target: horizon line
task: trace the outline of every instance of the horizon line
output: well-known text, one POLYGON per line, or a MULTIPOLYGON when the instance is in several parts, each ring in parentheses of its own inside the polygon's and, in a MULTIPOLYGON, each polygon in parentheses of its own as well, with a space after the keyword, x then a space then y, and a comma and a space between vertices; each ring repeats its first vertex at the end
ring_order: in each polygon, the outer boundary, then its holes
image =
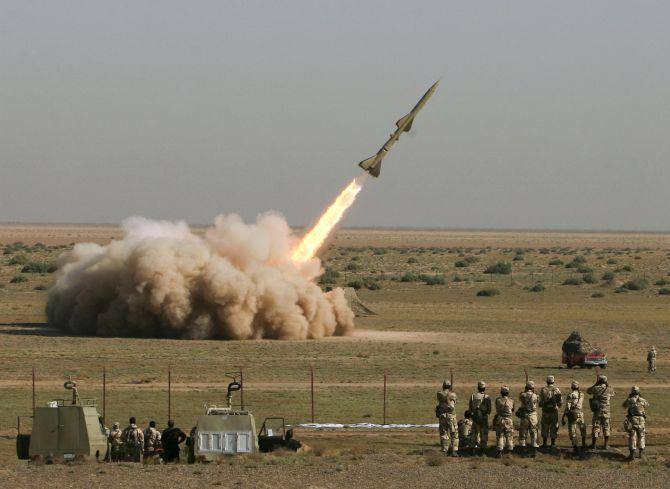
MULTIPOLYGON (((665 235, 670 234, 670 230, 628 229, 576 228, 541 228, 469 227, 407 226, 340 226, 334 231, 361 230, 434 231, 480 232, 535 233, 560 233, 583 234, 589 233, 602 234, 654 234, 665 235)), ((76 226, 87 227, 120 227, 120 223, 108 223, 102 222, 98 223, 82 222, 50 222, 28 221, 0 221, 0 226, 33 226, 40 227, 53 226, 72 227, 76 226)), ((211 227, 213 224, 187 223, 189 227, 197 229, 211 227)), ((302 230, 310 227, 305 225, 290 225, 291 229, 302 230)), ((163 221, 168 219, 154 219, 163 221)))

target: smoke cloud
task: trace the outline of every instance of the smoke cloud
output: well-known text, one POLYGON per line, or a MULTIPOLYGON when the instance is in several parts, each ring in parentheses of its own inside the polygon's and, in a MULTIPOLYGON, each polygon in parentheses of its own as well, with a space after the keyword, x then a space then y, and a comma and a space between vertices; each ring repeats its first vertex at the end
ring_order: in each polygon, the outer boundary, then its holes
POLYGON ((291 254, 298 241, 283 217, 275 212, 259 215, 255 224, 245 224, 238 215, 220 215, 202 237, 193 234, 185 222, 156 221, 135 217, 123 221, 124 239, 103 246, 92 243, 80 243, 59 258, 55 284, 50 290, 47 306, 48 324, 65 331, 78 334, 108 336, 240 339, 309 339, 350 333, 354 327, 354 316, 340 288, 324 293, 314 281, 322 271, 319 258, 297 263, 291 260, 291 254))

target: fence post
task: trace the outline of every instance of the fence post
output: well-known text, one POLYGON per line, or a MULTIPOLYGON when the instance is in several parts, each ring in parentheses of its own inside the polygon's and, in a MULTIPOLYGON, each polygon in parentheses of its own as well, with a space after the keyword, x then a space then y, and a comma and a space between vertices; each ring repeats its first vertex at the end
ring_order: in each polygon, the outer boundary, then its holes
POLYGON ((103 426, 105 425, 106 417, 106 366, 103 366, 102 379, 102 416, 103 426))
POLYGON ((35 368, 33 365, 32 370, 32 405, 33 417, 35 416, 36 408, 36 397, 35 376, 35 368))
POLYGON ((168 420, 172 419, 171 414, 171 365, 168 365, 168 416, 168 420))
POLYGON ((310 391, 311 413, 311 423, 315 423, 314 402, 314 369, 313 365, 310 365, 310 391))
POLYGON ((385 371, 384 375, 383 392, 383 425, 387 425, 387 374, 385 371))
POLYGON ((244 386, 243 375, 243 371, 242 367, 239 368, 240 376, 240 409, 244 411, 244 386))

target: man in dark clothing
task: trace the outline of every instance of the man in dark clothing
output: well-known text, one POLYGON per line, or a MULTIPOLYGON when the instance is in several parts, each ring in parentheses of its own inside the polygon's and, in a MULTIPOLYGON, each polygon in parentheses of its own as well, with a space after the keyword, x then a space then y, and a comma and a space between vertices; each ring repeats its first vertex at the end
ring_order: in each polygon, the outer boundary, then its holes
POLYGON ((174 426, 174 420, 168 420, 168 428, 165 429, 162 434, 163 459, 166 463, 173 462, 179 462, 179 455, 180 449, 179 445, 186 440, 187 436, 182 430, 174 426))

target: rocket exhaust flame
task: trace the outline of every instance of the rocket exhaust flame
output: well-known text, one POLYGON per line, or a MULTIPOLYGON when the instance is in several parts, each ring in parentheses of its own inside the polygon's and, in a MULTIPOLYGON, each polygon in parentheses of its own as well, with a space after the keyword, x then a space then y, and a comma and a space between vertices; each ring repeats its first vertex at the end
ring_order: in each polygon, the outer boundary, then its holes
POLYGON ((358 194, 362 188, 362 179, 365 175, 354 178, 351 182, 338 196, 335 200, 326 210, 321 216, 318 221, 308 232, 302 239, 291 255, 294 262, 306 262, 313 258, 329 236, 333 230, 343 217, 345 213, 354 202, 358 194))

